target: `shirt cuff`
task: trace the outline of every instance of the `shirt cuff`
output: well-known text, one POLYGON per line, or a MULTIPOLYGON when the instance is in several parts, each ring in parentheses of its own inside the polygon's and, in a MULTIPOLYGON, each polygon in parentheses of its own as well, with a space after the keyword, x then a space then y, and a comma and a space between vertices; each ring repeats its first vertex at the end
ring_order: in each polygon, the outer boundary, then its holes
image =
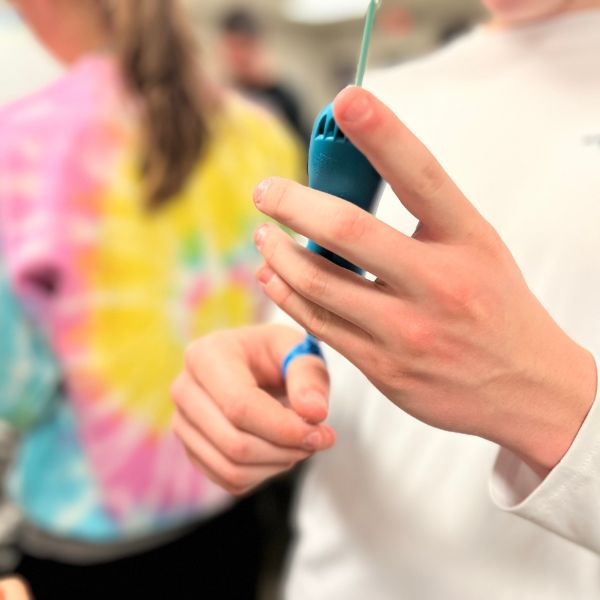
POLYGON ((569 450, 557 466, 544 478, 536 473, 516 455, 507 449, 500 449, 490 480, 490 493, 495 504, 502 510, 518 515, 578 544, 600 553, 600 522, 597 517, 600 504, 600 390, 590 411, 569 450))

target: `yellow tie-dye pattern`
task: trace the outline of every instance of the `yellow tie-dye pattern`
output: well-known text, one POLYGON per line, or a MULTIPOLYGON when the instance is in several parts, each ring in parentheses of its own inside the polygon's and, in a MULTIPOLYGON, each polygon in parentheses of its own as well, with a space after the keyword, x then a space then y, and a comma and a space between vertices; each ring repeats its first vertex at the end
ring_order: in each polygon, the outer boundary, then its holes
POLYGON ((99 242, 85 260, 89 260, 87 304, 89 311, 79 333, 89 354, 85 369, 89 377, 104 389, 100 394, 120 405, 119 409, 130 417, 143 420, 158 436, 169 427, 172 410, 168 392, 171 382, 181 366, 184 348, 190 340, 215 328, 245 325, 256 319, 263 298, 250 277, 261 260, 251 244, 253 229, 265 219, 255 210, 251 198, 253 187, 264 177, 278 175, 297 179, 301 178, 302 155, 290 135, 256 108, 236 99, 231 102, 214 127, 213 142, 180 196, 156 213, 146 211, 140 200, 143 196, 133 151, 121 154, 118 175, 101 198, 99 242))

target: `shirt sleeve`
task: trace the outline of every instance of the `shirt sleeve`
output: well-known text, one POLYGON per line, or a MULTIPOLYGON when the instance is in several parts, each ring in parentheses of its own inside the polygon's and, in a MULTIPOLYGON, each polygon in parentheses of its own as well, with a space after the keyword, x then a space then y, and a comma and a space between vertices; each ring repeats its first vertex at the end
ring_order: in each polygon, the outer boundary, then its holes
MULTIPOLYGON (((490 481, 490 489, 493 501, 501 509, 526 519, 600 555, 600 391, 572 446, 562 460, 546 478, 542 478, 518 457, 506 449, 500 449, 490 481)), ((600 365, 597 358, 595 364, 600 365)))
POLYGON ((12 292, 5 274, 0 266, 0 345, 0 419, 6 421, 18 429, 23 430, 31 427, 44 416, 50 408, 60 383, 60 370, 41 334, 29 319, 12 292))

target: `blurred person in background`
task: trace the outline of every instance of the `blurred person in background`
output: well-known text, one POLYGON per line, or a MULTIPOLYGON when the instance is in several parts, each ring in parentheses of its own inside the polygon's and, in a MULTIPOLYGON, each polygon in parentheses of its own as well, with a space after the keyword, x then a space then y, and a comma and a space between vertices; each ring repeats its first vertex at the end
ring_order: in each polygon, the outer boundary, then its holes
POLYGON ((32 35, 20 18, 12 6, 2 0, 0 0, 0 71, 2 75, 0 79, 0 106, 32 92, 55 79, 61 74, 61 66, 47 54, 32 35))
POLYGON ((240 7, 231 10, 222 17, 220 24, 220 50, 226 74, 232 85, 249 98, 264 106, 284 119, 302 140, 308 140, 309 133, 303 122, 300 103, 294 92, 276 78, 264 40, 264 27, 259 18, 249 9, 240 7))
POLYGON ((264 442, 315 450, 300 491, 296 521, 298 535, 285 585, 286 599, 376 600, 508 600, 594 600, 600 597, 600 412, 597 359, 600 355, 600 238, 597 231, 600 220, 600 2, 596 0, 485 0, 493 20, 433 55, 409 65, 371 75, 368 85, 392 110, 367 91, 351 87, 336 98, 335 115, 342 130, 369 158, 388 183, 377 219, 338 199, 274 177, 256 188, 255 201, 261 211, 374 274, 378 281, 362 279, 307 251, 271 223, 261 228, 255 237, 267 264, 257 274, 269 297, 303 327, 324 341, 328 369, 315 357, 298 358, 290 364, 286 383, 281 374, 283 358, 304 336, 297 328, 276 324, 211 335, 190 348, 186 370, 173 389, 179 412, 173 424, 203 471, 238 494, 264 481, 257 464, 272 465, 277 454, 262 454, 264 442), (227 452, 232 427, 242 437, 255 436, 260 442, 246 448, 249 461, 232 461, 227 452), (206 429, 205 414, 220 413, 206 429), (236 388, 221 385, 236 374, 236 388), (287 392, 286 406, 273 402, 287 392), (277 427, 264 427, 277 417, 277 427))
MULTIPOLYGON (((259 218, 249 199, 255 183, 272 172, 298 178, 302 154, 287 130, 265 111, 211 84, 202 76, 192 35, 176 1, 160 0, 20 0, 15 4, 42 43, 70 69, 53 85, 0 111, 0 414, 23 432, 10 484, 10 496, 23 511, 25 522, 19 541, 23 556, 17 572, 30 583, 35 599, 148 598, 253 598, 261 560, 260 533, 250 500, 234 505, 230 496, 192 468, 170 427, 172 411, 168 386, 182 363, 184 346, 192 337, 219 327, 250 323, 259 319, 264 302, 253 277, 259 256, 250 239, 259 218)), ((306 454, 291 449, 284 459, 290 466, 306 454)))

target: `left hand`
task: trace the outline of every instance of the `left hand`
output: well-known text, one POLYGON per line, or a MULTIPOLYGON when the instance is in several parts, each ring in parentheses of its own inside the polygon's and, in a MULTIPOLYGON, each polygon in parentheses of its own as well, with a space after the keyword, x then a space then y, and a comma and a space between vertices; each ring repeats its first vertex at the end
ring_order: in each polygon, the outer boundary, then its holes
POLYGON ((30 600, 30 596, 25 584, 18 578, 13 577, 6 579, 0 580, 0 600, 30 600))
POLYGON ((274 225, 265 225, 256 233, 256 242, 267 264, 257 274, 269 297, 311 333, 347 357, 396 405, 423 421, 439 428, 478 435, 511 449, 541 473, 552 469, 568 450, 594 400, 597 385, 595 359, 562 331, 529 289, 513 257, 492 226, 486 222, 433 157, 391 111, 365 90, 350 87, 339 95, 335 104, 335 118, 345 133, 368 158, 420 224, 411 238, 345 201, 281 179, 266 180, 256 189, 255 202, 260 211, 377 276, 374 283, 340 268, 304 249, 274 225))

